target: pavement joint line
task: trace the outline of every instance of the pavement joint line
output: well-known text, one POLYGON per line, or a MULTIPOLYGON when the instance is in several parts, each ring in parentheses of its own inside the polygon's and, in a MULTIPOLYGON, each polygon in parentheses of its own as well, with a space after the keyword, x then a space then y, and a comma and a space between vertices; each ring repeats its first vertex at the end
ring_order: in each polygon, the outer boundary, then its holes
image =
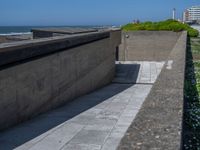
MULTIPOLYGON (((102 150, 103 147, 109 138, 113 131, 116 126, 117 122, 116 122, 114 126, 113 126, 111 130, 104 140, 103 144, 101 146, 100 150, 102 150)), ((120 116, 122 115, 121 113, 120 116)))
POLYGON ((154 85, 154 83, 141 83, 143 82, 139 83, 125 83, 121 82, 123 83, 115 82, 111 82, 114 84, 128 85, 154 85))
MULTIPOLYGON (((63 124, 58 127, 59 128, 54 129, 51 133, 49 133, 38 141, 32 145, 29 149, 35 148, 34 147, 35 145, 42 141, 47 137, 58 130, 58 129, 62 128, 65 124, 65 123, 66 122, 62 123, 63 124)), ((81 130, 74 135, 71 139, 60 148, 60 150, 62 150, 64 147, 66 145, 79 133, 82 131, 85 126, 83 126, 81 130)), ((69 124, 70 124, 70 123, 69 122, 69 124)))
MULTIPOLYGON (((52 131, 51 132, 47 134, 39 140, 32 145, 29 149, 30 149, 43 140, 50 135, 55 132, 66 124, 62 123, 62 124, 57 127, 58 128, 52 129, 52 131)), ((45 134, 45 133, 44 132, 44 134, 45 134)))
POLYGON ((85 127, 87 125, 84 125, 80 131, 75 134, 72 138, 61 147, 60 150, 64 150, 62 149, 69 144, 75 136, 79 134, 85 127))
MULTIPOLYGON (((62 149, 69 144, 73 139, 76 135, 77 135, 89 125, 89 123, 85 125, 84 125, 82 129, 76 134, 66 143, 60 148, 60 150, 64 150, 62 149)), ((109 135, 107 136, 104 143, 103 142, 103 146, 106 141, 107 141, 107 138, 108 137, 109 137, 110 134, 111 136, 112 131, 114 127, 116 126, 114 126, 110 132, 109 135)), ((110 106, 108 105, 105 107, 107 108, 110 106)), ((101 149, 100 150, 102 149, 102 145, 101 144, 101 149)), ((116 121, 116 124, 115 125, 118 123, 116 121)), ((103 111, 102 109, 101 113, 103 111)), ((112 101, 113 101, 113 100, 112 99, 112 101)), ((111 103, 112 103, 112 102, 111 101, 111 103)), ((80 144, 80 143, 79 142, 79 144, 80 144)))
MULTIPOLYGON (((122 115, 125 111, 127 107, 127 105, 129 105, 131 98, 129 98, 127 103, 125 107, 122 112, 121 112, 119 117, 117 121, 113 127, 112 128, 109 134, 108 135, 105 139, 102 145, 101 146, 100 150, 102 150, 104 146, 109 139, 110 136, 113 132, 116 127, 117 123, 120 119, 122 115)), ((121 143, 118 143, 117 148, 118 146, 118 145, 121 143)), ((128 129, 127 128, 127 130, 128 130, 128 129)))

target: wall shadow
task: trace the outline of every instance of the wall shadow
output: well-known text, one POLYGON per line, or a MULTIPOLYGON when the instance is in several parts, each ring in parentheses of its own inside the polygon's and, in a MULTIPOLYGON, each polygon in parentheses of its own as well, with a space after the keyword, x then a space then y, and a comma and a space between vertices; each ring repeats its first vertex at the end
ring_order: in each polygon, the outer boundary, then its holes
POLYGON ((114 83, 129 84, 135 84, 137 81, 140 68, 140 65, 138 64, 116 64, 116 70, 115 79, 113 81, 114 83))
POLYGON ((102 88, 91 93, 76 99, 68 103, 61 107, 43 114, 23 123, 20 124, 14 127, 1 132, 0 133, 0 149, 5 150, 9 150, 14 149, 35 138, 41 135, 49 130, 54 128, 63 123, 85 111, 99 104, 120 93, 134 85, 134 84, 137 79, 139 71, 140 65, 134 64, 126 64, 122 65, 117 65, 116 74, 116 78, 120 78, 120 82, 116 82, 118 81, 114 79, 114 82, 102 88), (127 82, 123 83, 122 80, 126 81, 127 76, 129 80, 130 78, 132 82, 127 82), (130 75, 134 72, 134 76, 130 75))
POLYGON ((199 94, 197 88, 197 79, 195 73, 195 68, 193 56, 192 51, 191 39, 188 36, 187 47, 186 65, 185 72, 185 77, 184 96, 184 109, 183 120, 182 139, 182 149, 184 150, 190 148, 187 146, 193 146, 192 149, 195 149, 200 139, 200 136, 199 139, 193 137, 198 136, 197 134, 198 132, 195 128, 194 130, 194 125, 196 121, 196 117, 194 114, 195 109, 200 108, 199 98, 199 94))

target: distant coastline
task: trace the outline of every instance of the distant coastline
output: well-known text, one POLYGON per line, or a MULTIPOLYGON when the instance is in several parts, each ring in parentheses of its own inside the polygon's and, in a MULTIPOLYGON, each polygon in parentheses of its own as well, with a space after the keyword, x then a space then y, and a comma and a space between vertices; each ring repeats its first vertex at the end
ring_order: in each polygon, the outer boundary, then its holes
POLYGON ((17 41, 28 40, 32 39, 32 35, 31 31, 30 33, 31 29, 40 28, 40 29, 43 28, 61 28, 66 27, 73 28, 71 27, 76 28, 92 28, 99 29, 113 27, 108 25, 107 26, 103 26, 97 25, 95 26, 0 26, 0 44, 5 43, 17 41))
POLYGON ((0 36, 6 36, 19 35, 30 34, 31 29, 36 28, 49 28, 53 27, 52 28, 56 27, 57 28, 67 27, 80 28, 78 27, 85 28, 103 28, 112 27, 108 25, 109 26, 103 26, 97 25, 95 26, 0 26, 0 36))
POLYGON ((24 35, 31 34, 31 32, 11 32, 9 33, 0 33, 0 36, 15 36, 24 35))
POLYGON ((13 42, 17 41, 28 40, 32 39, 32 33, 19 33, 17 34, 3 34, 1 35, 0 33, 0 44, 4 43, 13 42))

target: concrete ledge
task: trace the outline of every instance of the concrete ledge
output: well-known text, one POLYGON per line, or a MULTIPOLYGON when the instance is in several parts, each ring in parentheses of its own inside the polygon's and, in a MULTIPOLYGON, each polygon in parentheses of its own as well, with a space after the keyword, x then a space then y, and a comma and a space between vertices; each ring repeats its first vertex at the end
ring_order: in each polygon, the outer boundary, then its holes
POLYGON ((129 149, 156 149, 175 150, 181 149, 182 141, 181 137, 182 127, 183 112, 184 94, 184 85, 185 63, 186 48, 187 38, 187 33, 183 31, 176 44, 171 52, 161 73, 144 103, 136 118, 128 130, 120 145, 118 149, 122 150, 129 149))
POLYGON ((89 28, 73 28, 67 27, 63 27, 61 28, 40 28, 32 29, 31 32, 33 32, 33 38, 37 38, 52 37, 55 35, 65 35, 65 34, 69 35, 76 34, 85 33, 94 32, 98 32, 98 30, 97 29, 89 28))
POLYGON ((64 36, 48 38, 32 40, 9 43, 0 44, 0 66, 31 58, 38 56, 45 55, 64 50, 74 47, 75 47, 92 42, 106 38, 110 38, 110 33, 111 32, 108 31, 104 32, 89 33, 81 35, 64 36))

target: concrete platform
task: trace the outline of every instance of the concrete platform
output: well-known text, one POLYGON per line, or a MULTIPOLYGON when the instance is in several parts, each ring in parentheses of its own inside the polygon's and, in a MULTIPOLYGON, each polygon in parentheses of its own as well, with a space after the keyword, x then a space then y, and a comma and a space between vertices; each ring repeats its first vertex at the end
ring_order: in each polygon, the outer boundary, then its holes
POLYGON ((13 149, 20 150, 74 150, 115 150, 137 114, 150 91, 164 64, 164 62, 146 62, 127 62, 123 63, 118 62, 117 67, 117 73, 113 83, 92 93, 79 98, 67 104, 61 108, 54 110, 6 131, 0 134, 0 149, 7 150, 13 149))

